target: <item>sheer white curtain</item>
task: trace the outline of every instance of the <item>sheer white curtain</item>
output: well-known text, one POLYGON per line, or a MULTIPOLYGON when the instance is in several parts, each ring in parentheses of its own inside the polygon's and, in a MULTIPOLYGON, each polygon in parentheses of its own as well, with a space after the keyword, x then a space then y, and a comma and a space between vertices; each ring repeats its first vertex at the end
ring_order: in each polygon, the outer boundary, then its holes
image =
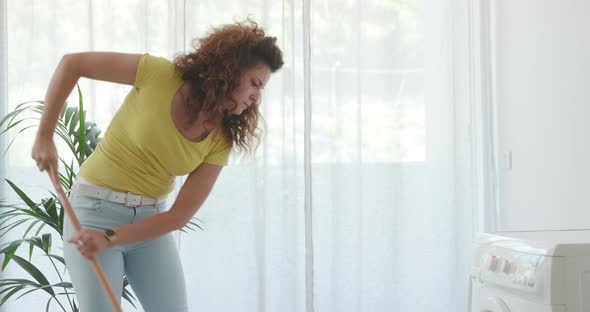
MULTIPOLYGON (((464 76, 457 54, 466 10, 453 0, 197 1, 64 1, 7 1, 7 58, 8 80, 6 112, 25 100, 42 99, 53 70, 64 53, 87 50, 149 53, 170 58, 176 53, 189 49, 192 37, 204 35, 213 26, 252 16, 272 35, 277 36, 285 58, 285 67, 271 78, 263 97, 263 111, 268 133, 254 158, 232 157, 209 198, 197 215, 205 230, 179 234, 178 240, 188 287, 191 311, 466 311, 469 243, 472 230, 473 190, 470 106, 457 82, 464 76)), ((104 130, 129 88, 107 83, 81 80, 88 116, 104 130)), ((40 197, 46 191, 38 185, 49 188, 48 178, 37 172, 29 158, 32 136, 23 136, 5 159, 8 177, 40 197)), ((28 304, 27 311, 43 308, 46 298, 40 294, 6 306, 8 311, 28 304)), ((6 275, 19 275, 18 270, 10 268, 6 275)), ((4 196, 11 196, 3 183, 4 196)))
MULTIPOLYGON (((7 61, 7 40, 6 36, 7 32, 7 10, 6 1, 2 0, 0 3, 0 116, 4 116, 6 112, 7 106, 7 71, 6 67, 7 61)), ((0 164, 0 176, 5 176, 5 162, 1 161, 0 164)), ((0 150, 4 150, 4 137, 0 135, 0 150)), ((0 196, 2 196, 2 192, 0 187, 0 196)))

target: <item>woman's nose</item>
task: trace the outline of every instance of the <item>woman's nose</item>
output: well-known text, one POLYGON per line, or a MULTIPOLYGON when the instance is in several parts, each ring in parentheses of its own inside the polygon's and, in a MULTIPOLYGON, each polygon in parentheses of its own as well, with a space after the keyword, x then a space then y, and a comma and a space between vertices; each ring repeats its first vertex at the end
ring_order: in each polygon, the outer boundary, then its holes
POLYGON ((255 102, 257 102, 259 98, 260 94, 260 91, 257 90, 253 92, 252 93, 250 97, 251 100, 255 102))

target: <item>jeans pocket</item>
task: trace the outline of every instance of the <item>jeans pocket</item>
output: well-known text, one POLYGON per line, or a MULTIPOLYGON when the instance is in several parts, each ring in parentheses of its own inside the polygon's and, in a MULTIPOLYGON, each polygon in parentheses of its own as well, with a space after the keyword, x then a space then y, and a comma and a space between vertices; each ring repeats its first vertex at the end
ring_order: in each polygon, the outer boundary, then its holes
POLYGON ((104 200, 83 195, 78 194, 73 192, 70 196, 71 205, 73 210, 77 212, 99 212, 103 210, 104 206, 104 200))

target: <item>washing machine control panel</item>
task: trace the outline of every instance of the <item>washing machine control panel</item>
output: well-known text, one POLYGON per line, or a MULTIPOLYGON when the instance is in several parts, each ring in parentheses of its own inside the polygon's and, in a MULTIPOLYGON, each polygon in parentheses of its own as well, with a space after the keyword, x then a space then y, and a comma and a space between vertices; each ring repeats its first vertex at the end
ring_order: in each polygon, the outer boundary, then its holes
POLYGON ((544 256, 520 253, 512 253, 501 250, 492 249, 484 253, 480 254, 478 258, 480 279, 512 288, 517 288, 529 292, 533 292, 537 290, 538 286, 538 282, 542 273, 541 269, 547 260, 544 256))

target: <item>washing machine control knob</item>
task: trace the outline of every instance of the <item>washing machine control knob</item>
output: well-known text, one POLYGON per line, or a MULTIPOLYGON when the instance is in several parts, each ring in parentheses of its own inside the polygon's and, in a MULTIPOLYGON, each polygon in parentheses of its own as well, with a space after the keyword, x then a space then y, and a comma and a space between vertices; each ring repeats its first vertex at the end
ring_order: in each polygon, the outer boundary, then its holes
POLYGON ((512 266, 509 260, 504 260, 502 266, 502 272, 509 274, 511 272, 512 268, 512 266))
POLYGON ((498 268, 498 264, 499 260, 495 257, 497 256, 492 256, 489 260, 488 270, 496 272, 498 268))

